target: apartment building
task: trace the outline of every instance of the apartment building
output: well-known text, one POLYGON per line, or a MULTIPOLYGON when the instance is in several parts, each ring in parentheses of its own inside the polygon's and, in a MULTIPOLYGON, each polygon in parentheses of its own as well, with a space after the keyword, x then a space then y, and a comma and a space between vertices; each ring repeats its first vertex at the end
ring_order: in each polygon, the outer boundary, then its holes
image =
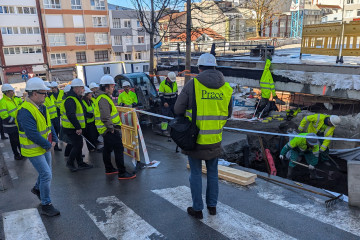
POLYGON ((344 6, 344 20, 347 22, 353 21, 354 19, 356 20, 360 20, 360 0, 342 0, 345 1, 344 6))
POLYGON ((34 76, 42 76, 46 77, 46 52, 43 45, 43 40, 41 32, 41 20, 38 7, 35 0, 1 0, 0 4, 0 80, 4 83, 12 83, 24 81, 34 76))
POLYGON ((49 75, 52 80, 63 81, 68 81, 72 79, 76 76, 75 69, 76 64, 96 62, 105 62, 111 60, 111 42, 109 33, 110 31, 108 15, 107 0, 37 0, 40 1, 43 25, 43 31, 45 36, 48 61, 49 75))
POLYGON ((112 42, 112 48, 114 55, 114 61, 128 61, 145 60, 149 60, 150 56, 150 38, 142 26, 138 18, 136 11, 128 8, 120 7, 115 5, 109 4, 110 31, 112 42))
POLYGON ((290 37, 291 29, 291 16, 289 12, 288 13, 280 14, 274 16, 271 20, 267 20, 264 25, 263 30, 263 36, 265 37, 286 38, 290 37))

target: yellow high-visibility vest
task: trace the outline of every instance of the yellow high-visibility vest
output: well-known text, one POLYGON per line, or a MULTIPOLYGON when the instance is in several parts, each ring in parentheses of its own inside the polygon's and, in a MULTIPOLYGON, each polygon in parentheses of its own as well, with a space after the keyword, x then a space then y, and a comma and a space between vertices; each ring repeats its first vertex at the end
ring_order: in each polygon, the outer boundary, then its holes
POLYGON ((50 98, 54 101, 55 106, 60 109, 61 107, 61 105, 64 100, 63 101, 64 92, 63 90, 59 90, 59 93, 57 98, 56 99, 53 93, 50 98))
MULTIPOLYGON (((3 119, 10 117, 16 118, 18 109, 19 109, 22 102, 21 98, 14 96, 11 98, 10 98, 4 94, 2 99, 0 101, 0 117, 3 119)), ((9 127, 7 128, 16 127, 15 121, 11 124, 3 124, 4 127, 9 127)))
POLYGON ((65 101, 70 98, 74 100, 76 104, 76 117, 80 124, 81 128, 85 128, 85 117, 83 109, 81 104, 77 98, 72 96, 69 96, 65 99, 64 104, 61 105, 62 107, 63 113, 61 116, 62 126, 65 128, 71 129, 75 129, 75 128, 68 118, 66 114, 66 110, 64 105, 65 105, 65 101))
POLYGON ((130 93, 126 93, 126 91, 124 91, 119 95, 118 100, 118 105, 121 105, 119 104, 124 103, 126 105, 133 105, 131 104, 136 103, 137 105, 138 101, 137 96, 134 92, 130 91, 128 92, 130 93))
MULTIPOLYGON (((229 112, 228 113, 228 108, 232 95, 233 90, 228 83, 226 83, 218 89, 212 89, 208 88, 202 84, 194 77, 194 82, 195 92, 197 111, 196 124, 200 131, 197 140, 197 144, 206 145, 218 143, 222 141, 222 134, 223 128, 227 121, 229 112)), ((186 111, 186 115, 191 121, 192 113, 192 109, 186 111)))
POLYGON ((46 97, 45 100, 44 105, 46 106, 48 113, 49 111, 50 119, 53 119, 57 117, 57 110, 54 102, 52 98, 46 97))
MULTIPOLYGON (((95 105, 94 104, 91 100, 90 103, 90 105, 87 104, 85 100, 82 100, 83 103, 85 107, 87 112, 89 113, 93 113, 94 114, 95 105)), ((86 119, 86 123, 90 123, 95 121, 95 117, 94 116, 91 118, 86 119)))
POLYGON ((95 101, 95 111, 94 109, 95 123, 96 127, 99 133, 100 134, 101 134, 105 133, 106 129, 106 127, 102 121, 101 120, 99 105, 99 101, 103 98, 104 98, 108 101, 111 106, 111 110, 110 117, 112 121, 113 124, 116 125, 120 126, 122 125, 120 117, 115 105, 108 95, 104 94, 102 94, 98 96, 95 101))
POLYGON ((266 62, 262 76, 260 80, 260 83, 262 98, 270 99, 271 93, 274 98, 276 95, 275 85, 274 83, 272 75, 269 68, 270 68, 271 62, 268 58, 266 61, 266 62))
POLYGON ((160 97, 162 97, 162 96, 166 99, 171 99, 176 97, 177 95, 178 90, 177 83, 175 82, 172 83, 172 90, 166 83, 167 80, 165 78, 160 84, 159 88, 159 92, 158 92, 160 97))

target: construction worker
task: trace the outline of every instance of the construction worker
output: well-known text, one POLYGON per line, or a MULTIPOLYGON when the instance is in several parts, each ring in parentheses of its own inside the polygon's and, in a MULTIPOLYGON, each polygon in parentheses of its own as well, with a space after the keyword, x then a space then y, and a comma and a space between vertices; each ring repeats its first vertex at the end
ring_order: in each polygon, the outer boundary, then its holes
POLYGON ((89 169, 93 167, 92 165, 88 164, 83 161, 82 151, 83 145, 83 139, 82 135, 84 130, 86 126, 85 117, 85 113, 86 111, 81 100, 84 90, 85 85, 81 79, 73 79, 70 85, 71 87, 70 91, 69 91, 64 103, 63 114, 62 113, 61 118, 64 134, 70 139, 72 147, 66 166, 73 172, 80 170, 89 169), (75 166, 75 159, 77 162, 77 169, 75 166))
POLYGON ((118 97, 118 105, 121 106, 129 107, 133 107, 137 106, 138 103, 137 94, 130 90, 130 84, 128 81, 124 81, 122 85, 124 90, 118 97))
POLYGON ((63 99, 64 91, 58 89, 58 85, 57 82, 53 81, 55 82, 51 82, 51 90, 52 92, 50 96, 51 99, 54 103, 56 107, 57 111, 57 117, 52 120, 55 130, 58 136, 59 136, 60 128, 60 116, 61 116, 60 112, 60 108, 63 101, 63 99))
POLYGON ((85 87, 85 91, 84 94, 85 94, 82 99, 82 101, 85 107, 86 111, 86 128, 83 134, 87 139, 90 143, 86 141, 86 142, 89 152, 94 152, 96 149, 97 139, 99 135, 95 125, 94 109, 95 107, 92 96, 93 92, 87 87, 85 87))
MULTIPOLYGON (((72 148, 71 141, 64 132, 64 129, 61 125, 60 130, 59 139, 66 143, 67 143, 64 153, 64 157, 69 157, 70 153, 72 148)), ((70 92, 71 87, 70 85, 66 85, 63 90, 64 92, 63 98, 60 109, 60 114, 63 115, 65 111, 64 104, 64 102, 68 95, 69 90, 70 92)))
POLYGON ((118 180, 128 179, 132 179, 136 177, 136 174, 128 173, 124 165, 124 157, 123 153, 124 149, 122 142, 121 131, 121 120, 118 112, 111 98, 115 86, 115 82, 113 77, 109 75, 104 75, 100 81, 100 89, 96 92, 97 96, 95 103, 95 124, 98 131, 103 137, 104 141, 103 157, 103 161, 105 166, 105 174, 109 175, 112 174, 118 174, 118 180), (111 162, 111 152, 114 151, 115 161, 117 168, 118 169, 114 168, 111 162))
POLYGON ((11 147, 14 155, 15 160, 23 160, 24 158, 20 153, 20 148, 19 135, 17 127, 15 123, 16 115, 17 117, 17 112, 22 102, 21 98, 15 96, 15 89, 9 84, 3 84, 2 87, 3 97, 0 101, 0 116, 3 121, 4 132, 9 135, 11 147))
MULTIPOLYGON (((49 88, 49 90, 47 92, 47 96, 46 96, 44 105, 46 106, 47 110, 49 113, 52 124, 52 126, 55 126, 57 124, 58 118, 57 109, 53 100, 51 97, 52 93, 51 88, 51 83, 50 83, 46 81, 44 83, 47 88, 49 88)), ((61 147, 60 149, 57 142, 54 148, 54 151, 62 151, 61 147)), ((58 134, 60 133, 56 132, 57 136, 60 135, 58 134)), ((57 130, 59 131, 60 129, 57 130)))
POLYGON ((166 116, 172 117, 175 116, 174 111, 174 106, 177 99, 178 93, 178 89, 176 79, 176 74, 173 72, 169 72, 167 78, 160 83, 159 90, 159 95, 161 100, 162 106, 162 114, 166 116))
POLYGON ((96 82, 91 82, 93 83, 90 83, 89 88, 93 93, 93 97, 95 98, 95 93, 99 88, 98 84, 94 83, 96 82))
MULTIPOLYGON (((298 129, 301 132, 303 132, 307 124, 308 126, 305 132, 310 133, 314 133, 318 136, 323 137, 333 137, 334 132, 335 128, 341 121, 340 117, 333 115, 318 114, 315 114, 304 117, 301 122, 298 129)), ((324 161, 326 165, 330 165, 328 162, 329 147, 331 140, 325 139, 319 139, 320 143, 320 161, 324 161)))
MULTIPOLYGON (((293 162, 300 162, 303 155, 305 157, 306 161, 309 165, 310 179, 322 179, 316 173, 315 167, 318 163, 319 151, 319 143, 318 139, 314 138, 295 137, 284 146, 281 151, 279 158, 283 161, 286 155, 290 160, 288 169, 287 178, 292 179, 293 175, 293 169, 297 164, 293 162), (290 154, 288 156, 287 154, 290 150, 290 154)), ((312 133, 301 133, 300 136, 316 137, 316 134, 312 133)))
POLYGON ((30 161, 39 174, 37 181, 31 191, 34 194, 41 200, 41 214, 49 216, 55 216, 61 214, 52 204, 50 196, 50 188, 52 177, 51 161, 52 161, 50 150, 58 140, 54 129, 51 124, 50 115, 47 109, 44 105, 45 99, 47 93, 46 91, 51 89, 46 87, 42 79, 36 77, 30 79, 27 81, 25 91, 29 94, 25 101, 21 106, 18 112, 18 116, 16 120, 19 131, 22 155, 28 157, 30 161))
POLYGON ((223 74, 215 69, 217 65, 215 57, 212 54, 206 53, 201 55, 198 61, 198 67, 200 74, 195 78, 186 84, 180 94, 175 104, 175 114, 178 116, 187 116, 191 121, 193 102, 196 98, 197 114, 196 124, 200 130, 197 140, 195 149, 190 151, 183 151, 188 157, 191 172, 190 175, 190 185, 193 203, 192 207, 187 208, 188 214, 198 219, 202 219, 203 215, 202 211, 204 207, 202 197, 202 160, 205 160, 207 171, 207 179, 206 202, 210 215, 216 215, 216 208, 218 197, 218 158, 221 154, 222 130, 228 119, 232 113, 232 96, 233 90, 225 80, 223 74))

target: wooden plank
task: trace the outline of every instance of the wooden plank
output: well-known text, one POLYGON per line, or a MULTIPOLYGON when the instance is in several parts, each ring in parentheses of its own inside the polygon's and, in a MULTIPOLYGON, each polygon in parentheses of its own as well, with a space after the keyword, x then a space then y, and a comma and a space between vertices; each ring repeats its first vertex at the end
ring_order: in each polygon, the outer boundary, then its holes
POLYGON ((219 172, 219 173, 224 174, 228 176, 229 176, 241 179, 242 180, 247 181, 251 179, 256 178, 256 174, 251 173, 247 172, 241 170, 228 167, 224 166, 218 166, 219 172))

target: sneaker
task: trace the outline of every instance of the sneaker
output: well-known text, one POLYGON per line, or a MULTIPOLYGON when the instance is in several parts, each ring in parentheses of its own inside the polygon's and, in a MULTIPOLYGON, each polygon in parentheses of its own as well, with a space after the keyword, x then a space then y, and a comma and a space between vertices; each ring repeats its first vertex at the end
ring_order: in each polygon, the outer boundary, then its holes
POLYGON ((38 188, 37 190, 34 186, 31 190, 32 193, 36 195, 39 199, 40 200, 41 200, 40 196, 40 192, 38 188))
POLYGON ((108 175, 114 174, 118 174, 118 169, 114 168, 106 170, 105 169, 105 174, 108 175))
POLYGON ((209 212, 210 215, 216 215, 216 207, 210 207, 208 206, 207 208, 209 212))
POLYGON ((140 170, 146 168, 146 164, 143 163, 139 161, 136 163, 136 170, 140 170))
POLYGON ((58 211, 56 208, 55 209, 51 203, 47 205, 42 205, 41 208, 41 214, 51 217, 55 216, 60 215, 59 209, 58 211))
POLYGON ((23 157, 19 154, 20 155, 15 155, 14 158, 16 160, 23 160, 23 157))
POLYGON ((127 172, 120 174, 118 174, 118 179, 121 180, 132 179, 136 178, 136 174, 132 174, 127 172))
POLYGON ((2 134, 1 139, 4 140, 8 139, 9 138, 4 135, 3 136, 2 134))
POLYGON ((188 207, 187 209, 187 213, 191 216, 197 219, 203 219, 203 215, 202 211, 195 211, 192 207, 188 207))
POLYGON ((76 172, 78 169, 72 164, 68 163, 67 162, 66 167, 68 167, 71 172, 76 172))
POLYGON ((93 165, 85 163, 84 161, 83 163, 79 164, 78 167, 79 170, 83 170, 93 168, 93 165))

